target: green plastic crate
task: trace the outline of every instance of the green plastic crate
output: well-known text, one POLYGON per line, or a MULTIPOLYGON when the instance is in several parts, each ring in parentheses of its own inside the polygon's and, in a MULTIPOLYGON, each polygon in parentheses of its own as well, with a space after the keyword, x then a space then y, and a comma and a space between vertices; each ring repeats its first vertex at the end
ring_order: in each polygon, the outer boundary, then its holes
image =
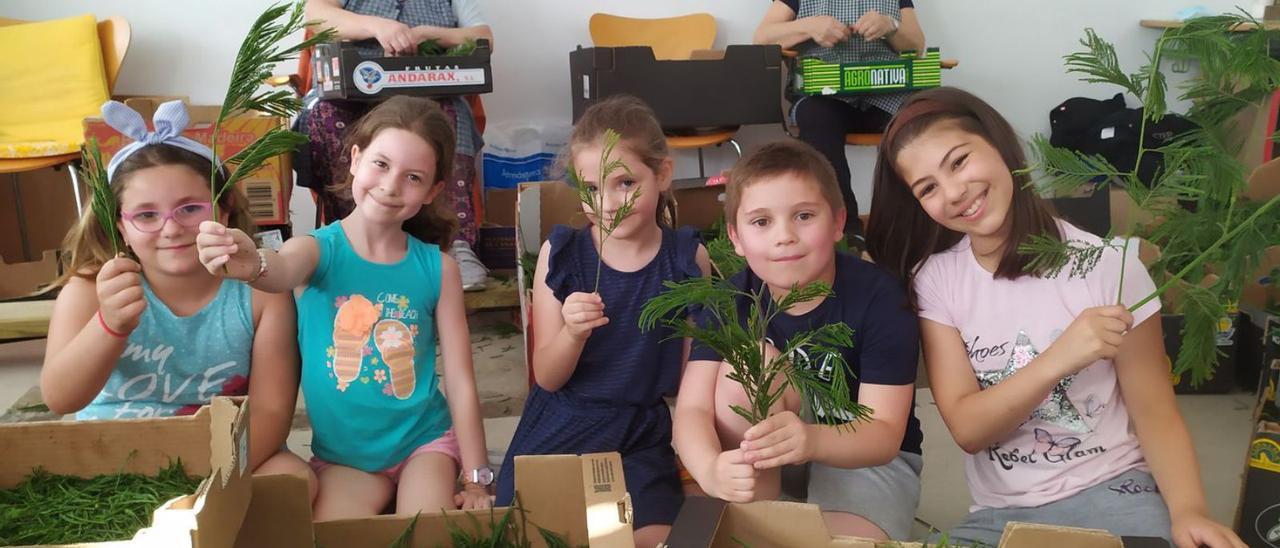
POLYGON ((849 95, 923 89, 941 86, 941 56, 938 48, 927 48, 925 56, 920 57, 913 51, 902 52, 898 60, 864 62, 860 63, 830 63, 814 58, 802 58, 798 60, 794 87, 797 92, 808 95, 849 95))

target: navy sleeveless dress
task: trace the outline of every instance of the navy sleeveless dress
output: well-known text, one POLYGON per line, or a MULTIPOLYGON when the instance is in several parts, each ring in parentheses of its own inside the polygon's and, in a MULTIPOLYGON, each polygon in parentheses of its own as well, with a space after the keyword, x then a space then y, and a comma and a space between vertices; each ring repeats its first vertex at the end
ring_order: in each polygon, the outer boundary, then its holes
MULTIPOLYGON (((585 344, 574 373, 565 385, 553 393, 533 385, 497 481, 497 505, 509 505, 513 499, 515 455, 570 454, 616 451, 622 455, 625 482, 633 501, 635 527, 673 522, 684 499, 672 445, 672 419, 664 396, 676 394, 681 370, 682 339, 667 340, 673 333, 666 327, 645 332, 639 328, 638 319, 645 302, 662 291, 664 280, 678 281, 702 275, 695 259, 699 243, 697 232, 691 228, 664 229, 660 250, 650 263, 636 272, 621 272, 602 266, 599 291, 611 322, 594 330, 585 344)), ((550 253, 546 283, 561 303, 573 292, 590 292, 594 285, 598 253, 589 230, 556 226, 549 237, 550 253)))

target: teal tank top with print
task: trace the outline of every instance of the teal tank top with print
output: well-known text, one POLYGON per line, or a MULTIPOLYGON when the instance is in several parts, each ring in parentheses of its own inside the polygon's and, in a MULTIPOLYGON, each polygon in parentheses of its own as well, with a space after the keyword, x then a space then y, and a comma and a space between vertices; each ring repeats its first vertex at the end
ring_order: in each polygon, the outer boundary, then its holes
POLYGON ((313 232, 319 248, 318 263, 307 287, 297 299, 299 348, 302 354, 301 384, 313 430, 312 448, 316 458, 370 472, 386 469, 407 458, 415 449, 442 436, 451 426, 450 412, 439 388, 435 365, 437 335, 434 318, 441 287, 441 250, 410 236, 406 256, 395 264, 372 263, 357 255, 338 221, 313 232))
POLYGON ((104 387, 91 403, 76 414, 76 419, 122 419, 191 414, 218 395, 247 395, 254 331, 252 312, 252 291, 245 283, 224 279, 213 300, 193 315, 182 317, 175 314, 158 298, 144 279, 142 284, 146 306, 136 329, 129 335, 126 347, 104 387))

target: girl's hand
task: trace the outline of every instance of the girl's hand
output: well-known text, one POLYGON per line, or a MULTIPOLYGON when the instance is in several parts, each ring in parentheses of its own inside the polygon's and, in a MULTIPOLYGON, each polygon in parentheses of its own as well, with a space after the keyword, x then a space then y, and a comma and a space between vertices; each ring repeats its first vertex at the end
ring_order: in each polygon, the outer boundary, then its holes
POLYGON ((455 502, 461 510, 466 510, 486 509, 492 506, 493 500, 484 487, 473 483, 466 483, 463 488, 455 497, 455 502))
POLYGON ((1073 374, 1101 359, 1114 359, 1117 354, 1124 335, 1131 327, 1134 319, 1124 306, 1112 305, 1087 309, 1075 319, 1061 336, 1051 344, 1044 354, 1052 354, 1062 361, 1063 370, 1059 372, 1062 376, 1073 374))
POLYGON ((113 332, 128 335, 137 327, 147 304, 142 287, 141 266, 130 258, 118 257, 106 262, 100 270, 96 278, 96 288, 99 310, 103 321, 113 332))
POLYGON ((561 309, 564 322, 564 327, 573 338, 579 340, 585 340, 591 333, 593 329, 607 324, 609 320, 604 314, 604 306, 600 296, 594 293, 574 292, 567 297, 561 309))
POLYGON ((809 426, 792 411, 784 411, 771 416, 747 430, 741 446, 745 461, 751 464, 758 470, 774 468, 787 464, 796 464, 810 462, 815 452, 815 438, 809 435, 809 426))
POLYGON ((851 28, 852 32, 861 35, 865 41, 871 41, 878 40, 894 32, 895 28, 894 23, 891 17, 873 10, 867 10, 851 28))
POLYGON ((418 43, 415 38, 415 33, 408 25, 394 20, 375 16, 371 16, 370 29, 375 38, 388 56, 403 55, 411 55, 416 53, 418 43))
POLYGON ((1247 548, 1246 544, 1230 529, 1218 523, 1199 512, 1194 512, 1183 515, 1173 514, 1172 519, 1172 534, 1175 545, 1179 548, 1197 548, 1201 546, 1207 546, 1211 548, 1247 548))
POLYGON ((712 477, 713 485, 701 486, 710 495, 731 502, 745 503, 754 500, 756 493, 756 482, 759 472, 747 462, 741 449, 720 452, 713 464, 712 477))
POLYGON ((255 243, 249 236, 239 229, 228 229, 215 221, 205 221, 200 224, 200 232, 197 236, 196 241, 200 261, 210 273, 216 276, 242 280, 252 280, 257 276, 261 266, 255 243))
POLYGON ((831 47, 848 39, 852 32, 850 26, 829 15, 809 17, 810 23, 809 36, 821 47, 831 47))

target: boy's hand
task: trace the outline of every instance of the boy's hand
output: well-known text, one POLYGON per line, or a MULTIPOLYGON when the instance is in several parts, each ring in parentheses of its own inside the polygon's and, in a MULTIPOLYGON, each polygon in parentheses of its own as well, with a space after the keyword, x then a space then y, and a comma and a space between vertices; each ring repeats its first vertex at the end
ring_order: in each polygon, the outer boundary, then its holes
POLYGON ((739 449, 721 452, 713 464, 713 485, 702 486, 709 495, 731 502, 739 502, 743 503, 753 501, 756 495, 758 471, 743 459, 743 452, 739 449))
POLYGON ((574 339, 585 340, 591 333, 593 329, 607 324, 609 320, 604 314, 604 306, 600 296, 594 293, 574 292, 567 297, 562 307, 562 315, 565 328, 574 339))
POLYGON ((210 273, 216 276, 242 280, 252 280, 259 273, 261 265, 254 241, 240 229, 230 229, 214 221, 205 221, 200 224, 200 232, 197 236, 196 241, 200 261, 210 273))
POLYGON ((473 483, 466 483, 461 491, 455 497, 455 502, 461 510, 468 510, 484 509, 492 507, 492 498, 484 487, 473 483))
POLYGON ((127 335, 137 327, 147 304, 142 287, 141 266, 130 258, 118 257, 106 262, 99 271, 95 284, 98 300, 99 311, 105 324, 116 333, 127 335))
POLYGON ((815 452, 815 440, 810 431, 810 426, 804 423, 801 418, 791 411, 784 411, 771 416, 746 431, 741 447, 744 454, 744 459, 758 470, 773 468, 788 464, 796 464, 810 462, 815 452))

